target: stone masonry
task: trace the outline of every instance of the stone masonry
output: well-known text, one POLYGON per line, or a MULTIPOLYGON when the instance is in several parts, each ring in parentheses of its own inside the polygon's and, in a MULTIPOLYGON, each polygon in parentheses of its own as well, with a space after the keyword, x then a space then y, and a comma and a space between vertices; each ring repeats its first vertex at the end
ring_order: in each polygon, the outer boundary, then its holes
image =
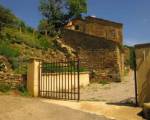
POLYGON ((117 43, 113 41, 109 41, 102 38, 89 35, 86 34, 81 32, 70 30, 65 30, 64 38, 63 42, 70 46, 76 50, 79 56, 81 62, 81 66, 85 67, 86 68, 90 71, 90 78, 91 82, 98 82, 103 80, 114 81, 120 81, 123 69, 123 65, 122 59, 123 57, 121 52, 121 46, 117 43))

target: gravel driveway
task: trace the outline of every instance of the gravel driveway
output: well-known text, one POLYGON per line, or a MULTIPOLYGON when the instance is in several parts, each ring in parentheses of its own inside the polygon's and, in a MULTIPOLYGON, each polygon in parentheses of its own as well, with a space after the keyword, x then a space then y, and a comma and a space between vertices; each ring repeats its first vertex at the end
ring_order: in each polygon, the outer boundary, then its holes
POLYGON ((0 98, 0 120, 109 120, 105 118, 105 117, 87 113, 76 110, 71 109, 66 107, 63 107, 58 105, 45 103, 40 100, 42 99, 34 98, 17 97, 11 96, 1 95, 0 98))
POLYGON ((123 79, 122 82, 105 84, 106 85, 98 84, 91 84, 88 86, 84 88, 81 88, 81 100, 91 100, 100 101, 104 101, 112 103, 129 102, 135 101, 134 100, 135 95, 134 88, 134 74, 132 71, 128 76, 124 77, 124 81, 123 79))

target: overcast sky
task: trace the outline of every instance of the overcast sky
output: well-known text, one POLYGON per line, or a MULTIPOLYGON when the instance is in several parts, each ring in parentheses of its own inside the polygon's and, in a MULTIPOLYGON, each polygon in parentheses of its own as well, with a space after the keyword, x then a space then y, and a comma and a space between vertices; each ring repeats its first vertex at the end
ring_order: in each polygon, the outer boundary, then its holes
MULTIPOLYGON (((110 20, 122 23, 124 24, 124 42, 125 44, 132 45, 142 43, 150 43, 150 0, 88 0, 88 11, 87 15, 95 15, 96 17, 110 20)), ((16 16, 20 17, 23 20, 29 25, 35 28, 37 27, 38 23, 41 18, 41 16, 38 10, 39 0, 0 0, 0 4, 1 4, 10 9, 14 12, 16 16)))

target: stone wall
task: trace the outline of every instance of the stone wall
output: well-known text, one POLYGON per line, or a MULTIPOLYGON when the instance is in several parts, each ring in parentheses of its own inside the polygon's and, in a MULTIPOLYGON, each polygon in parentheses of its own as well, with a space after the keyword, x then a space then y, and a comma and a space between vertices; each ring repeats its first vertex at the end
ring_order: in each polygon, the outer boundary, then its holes
POLYGON ((77 50, 77 49, 81 49, 79 48, 87 50, 92 49, 107 49, 112 50, 116 48, 116 46, 120 46, 115 42, 110 40, 105 40, 104 38, 98 37, 97 37, 83 33, 78 31, 68 30, 66 29, 64 33, 64 36, 63 41, 68 45, 72 47, 77 50))
POLYGON ((91 73, 90 79, 91 77, 91 82, 98 82, 103 80, 114 81, 120 81, 119 64, 118 66, 117 59, 117 54, 115 50, 110 51, 109 49, 100 49, 98 50, 92 50, 84 51, 86 50, 81 50, 79 55, 81 62, 81 66, 83 66, 87 68, 88 68, 88 69, 91 73))
POLYGON ((150 91, 149 93, 150 89, 150 42, 149 44, 137 45, 135 46, 136 50, 136 60, 137 68, 136 70, 137 74, 136 78, 137 76, 137 80, 138 94, 138 102, 141 107, 143 104, 144 103, 150 102, 150 91))
POLYGON ((18 87, 17 86, 22 84, 26 84, 26 76, 25 76, 18 74, 14 74, 4 73, 0 73, 0 84, 4 84, 11 85, 12 88, 18 87))
POLYGON ((85 34, 84 33, 71 30, 66 30, 64 34, 64 43, 74 48, 77 52, 81 61, 81 66, 88 68, 88 69, 90 72, 90 77, 91 82, 98 82, 102 80, 116 81, 120 81, 121 79, 122 67, 124 63, 122 61, 121 63, 122 59, 121 53, 122 54, 120 46, 115 42, 106 40, 103 38, 93 36, 85 34))

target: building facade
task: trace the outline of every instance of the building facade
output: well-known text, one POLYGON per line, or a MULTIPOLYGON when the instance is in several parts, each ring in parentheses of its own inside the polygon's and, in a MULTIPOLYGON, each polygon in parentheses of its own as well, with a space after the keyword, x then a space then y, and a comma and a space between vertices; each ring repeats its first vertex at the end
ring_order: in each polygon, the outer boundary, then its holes
POLYGON ((100 37, 105 39, 106 40, 111 40, 116 42, 120 44, 122 44, 123 40, 123 31, 122 33, 123 25, 120 23, 118 23, 107 20, 102 19, 88 16, 84 19, 75 19, 71 21, 67 24, 65 28, 68 29, 84 33, 90 35, 97 37, 100 37))
POLYGON ((121 23, 117 23, 93 17, 87 17, 84 19, 75 19, 68 23, 65 27, 64 37, 63 39, 64 43, 70 46, 76 50, 81 61, 81 66, 88 68, 91 74, 90 73, 91 78, 91 82, 98 82, 103 80, 116 81, 121 81, 121 76, 123 75, 124 67, 124 61, 122 45, 123 39, 122 30, 123 26, 121 23))

